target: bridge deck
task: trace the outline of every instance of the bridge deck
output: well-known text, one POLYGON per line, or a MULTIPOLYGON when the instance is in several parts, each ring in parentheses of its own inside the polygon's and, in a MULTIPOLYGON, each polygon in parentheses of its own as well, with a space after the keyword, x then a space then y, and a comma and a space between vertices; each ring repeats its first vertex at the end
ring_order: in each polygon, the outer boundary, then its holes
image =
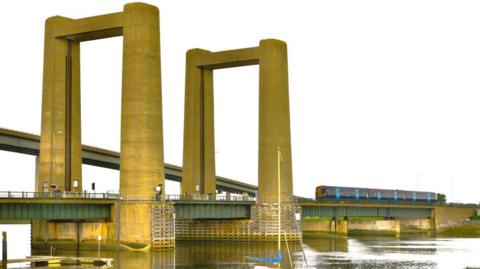
MULTIPOLYGON (((40 138, 38 135, 1 128, 0 129, 0 150, 3 150, 20 153, 38 156, 39 152, 39 144, 40 138)), ((82 145, 82 162, 86 164, 106 168, 119 170, 120 166, 120 153, 86 145, 82 145)), ((217 176, 217 189, 220 190, 235 193, 241 193, 245 192, 252 196, 256 196, 257 187, 250 184, 223 177, 217 176)), ((165 163, 165 170, 166 178, 177 182, 181 182, 182 174, 182 167, 165 163)))
MULTIPOLYGON (((222 196, 194 195, 190 196, 170 195, 159 197, 121 197, 117 194, 91 193, 56 193, 0 192, 0 221, 4 222, 37 219, 60 220, 96 220, 101 219, 111 221, 112 206, 116 204, 129 203, 149 203, 153 205, 160 202, 165 201, 174 205, 177 219, 245 219, 250 218, 251 206, 255 204, 255 199, 247 196, 222 196)), ((297 203, 302 209, 302 217, 334 217, 338 218, 349 217, 381 217, 404 218, 432 218, 435 207, 450 206, 445 204, 403 202, 393 201, 332 200, 322 200, 318 201, 303 199, 297 203)))

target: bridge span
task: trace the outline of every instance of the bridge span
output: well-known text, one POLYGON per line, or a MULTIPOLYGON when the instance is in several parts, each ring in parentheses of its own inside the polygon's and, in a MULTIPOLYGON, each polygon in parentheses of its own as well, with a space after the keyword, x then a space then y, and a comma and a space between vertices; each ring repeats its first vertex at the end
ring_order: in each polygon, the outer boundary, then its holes
POLYGON ((121 203, 143 204, 142 203, 154 205, 158 203, 167 202, 173 204, 175 208, 176 219, 250 219, 250 208, 255 202, 255 198, 247 196, 234 196, 182 195, 170 195, 159 197, 122 197, 117 194, 103 193, 34 192, 22 192, 0 191, 0 222, 14 223, 32 220, 44 220, 55 221, 110 222, 114 221, 116 208, 121 203))
MULTIPOLYGON (((58 240, 66 239, 83 240, 92 240, 102 230, 110 242, 118 239, 122 214, 121 207, 127 205, 150 208, 154 210, 173 210, 173 218, 153 219, 151 225, 155 226, 157 221, 161 223, 170 221, 176 229, 172 231, 172 238, 183 239, 221 239, 242 240, 259 239, 257 235, 250 232, 256 226, 267 228, 258 214, 266 214, 274 216, 278 211, 278 204, 268 205, 257 203, 253 197, 245 196, 179 195, 170 195, 157 197, 127 196, 123 197, 117 194, 92 193, 44 192, 31 193, 27 192, 0 192, 0 223, 21 223, 32 224, 32 230, 36 235, 34 242, 42 242, 47 238, 58 240), (44 235, 45 227, 50 227, 49 237, 44 235)), ((293 205, 281 204, 283 215, 295 216, 295 213, 301 213, 302 222, 295 225, 296 234, 319 232, 346 234, 358 232, 385 232, 398 234, 405 229, 412 229, 422 232, 430 232, 446 228, 472 215, 478 207, 477 205, 454 205, 435 203, 407 203, 395 201, 366 201, 332 200, 316 201, 297 198, 293 205), (358 222, 354 217, 377 217, 375 221, 358 222)))
MULTIPOLYGON (((97 220, 112 221, 112 213, 117 203, 143 203, 168 202, 174 205, 177 219, 250 219, 250 207, 255 204, 255 198, 246 196, 176 195, 168 195, 159 197, 125 196, 109 193, 41 192, 20 192, 2 191, 0 195, 0 220, 15 220, 44 219, 56 221, 67 220, 80 220, 84 221, 97 220)), ((303 199, 297 199, 296 204, 300 208, 302 218, 329 217, 333 219, 346 219, 350 217, 379 217, 388 219, 399 218, 434 218, 434 209, 440 204, 428 203, 406 203, 386 201, 381 201, 329 200, 319 201, 303 199)))
MULTIPOLYGON (((39 156, 40 138, 38 135, 2 128, 0 128, 0 150, 2 150, 31 155, 35 156, 39 156)), ((82 145, 82 163, 89 165, 111 169, 120 170, 120 153, 86 145, 82 145)), ((257 186, 224 177, 216 176, 216 188, 219 190, 234 193, 247 193, 251 196, 256 196, 257 186)), ((165 175, 167 179, 178 182, 181 182, 182 178, 182 167, 165 163, 165 175)))

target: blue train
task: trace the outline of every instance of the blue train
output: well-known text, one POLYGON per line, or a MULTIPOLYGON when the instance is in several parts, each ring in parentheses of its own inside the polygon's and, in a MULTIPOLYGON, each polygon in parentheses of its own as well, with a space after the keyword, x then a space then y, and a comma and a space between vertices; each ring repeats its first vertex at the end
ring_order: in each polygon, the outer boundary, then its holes
POLYGON ((316 188, 316 199, 318 200, 323 198, 348 199, 359 199, 382 200, 403 201, 436 202, 437 200, 437 194, 432 192, 425 192, 413 191, 399 190, 377 189, 359 188, 353 187, 349 187, 327 186, 322 185, 317 187, 316 188))

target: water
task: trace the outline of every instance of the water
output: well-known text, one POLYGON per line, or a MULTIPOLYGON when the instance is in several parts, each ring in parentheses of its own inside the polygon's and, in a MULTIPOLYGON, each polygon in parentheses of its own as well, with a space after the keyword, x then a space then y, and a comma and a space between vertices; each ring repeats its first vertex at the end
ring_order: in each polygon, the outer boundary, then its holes
MULTIPOLYGON (((418 268, 443 268, 447 269, 473 267, 480 267, 480 238, 438 238, 374 237, 364 237, 304 239, 304 247, 309 267, 305 265, 299 243, 290 243, 289 246, 292 253, 293 268, 308 268, 349 269, 358 268, 362 269, 381 268, 403 269, 418 268)), ((248 259, 249 256, 264 257, 274 257, 277 246, 274 242, 232 242, 210 241, 177 241, 177 246, 175 250, 169 250, 146 252, 130 252, 126 251, 116 252, 101 252, 101 257, 111 257, 115 259, 115 268, 131 269, 178 268, 277 268, 277 266, 265 263, 254 262, 248 259)), ((55 255, 78 256, 97 256, 97 251, 56 251, 55 255)), ((285 247, 283 244, 284 258, 280 268, 290 268, 285 247)), ((17 257, 16 253, 24 253, 25 249, 9 249, 9 257, 17 257)), ((48 252, 36 252, 32 254, 48 254, 48 252)), ((87 267, 62 267, 66 268, 89 268, 87 267)))

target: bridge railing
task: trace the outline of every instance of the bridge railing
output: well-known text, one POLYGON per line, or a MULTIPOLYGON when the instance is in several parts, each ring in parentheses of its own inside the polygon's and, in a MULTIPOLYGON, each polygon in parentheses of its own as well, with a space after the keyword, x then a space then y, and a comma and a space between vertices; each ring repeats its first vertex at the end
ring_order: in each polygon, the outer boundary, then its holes
POLYGON ((198 201, 255 201, 255 197, 245 196, 208 195, 206 194, 178 195, 163 195, 143 196, 121 195, 117 193, 102 193, 80 192, 36 192, 14 191, 0 191, 0 198, 15 198, 38 199, 56 199, 54 198, 71 199, 119 199, 126 202, 131 201, 198 201))
POLYGON ((57 198, 66 199, 118 199, 119 195, 115 193, 100 193, 78 192, 36 192, 14 191, 0 191, 0 198, 17 198, 40 199, 53 199, 57 198))
POLYGON ((239 201, 255 201, 255 197, 245 196, 236 196, 214 195, 203 194, 181 195, 175 195, 169 194, 171 195, 163 195, 143 196, 121 195, 119 200, 126 202, 131 202, 142 201, 146 202, 153 201, 234 201, 232 202, 239 201))
POLYGON ((165 198, 168 200, 173 200, 171 201, 180 200, 190 200, 194 201, 198 200, 207 201, 255 201, 255 197, 245 196, 233 196, 219 195, 197 194, 193 194, 191 195, 167 195, 165 198))

